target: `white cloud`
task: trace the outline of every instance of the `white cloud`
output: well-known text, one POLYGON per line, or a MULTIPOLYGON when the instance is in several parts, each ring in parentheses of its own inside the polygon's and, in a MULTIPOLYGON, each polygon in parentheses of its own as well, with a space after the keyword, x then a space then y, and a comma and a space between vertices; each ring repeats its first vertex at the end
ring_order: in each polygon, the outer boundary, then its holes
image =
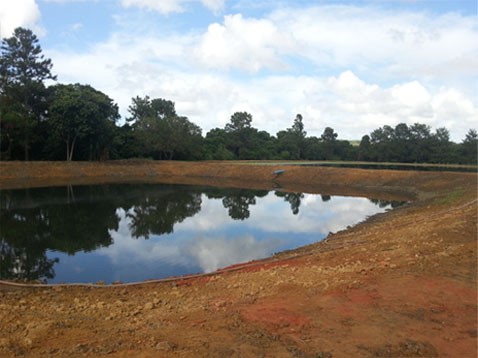
MULTIPOLYGON (((200 2, 197 0, 121 0, 121 5, 126 8, 135 7, 152 11, 155 11, 161 14, 180 13, 186 11, 185 4, 195 2, 200 2)), ((225 0, 201 0, 201 4, 216 14, 220 12, 224 9, 224 4, 225 0)))
POLYGON ((39 24, 41 15, 37 3, 33 0, 19 0, 11 1, 0 1, 0 29, 1 37, 6 38, 11 36, 15 28, 20 27, 32 28, 36 34, 40 35, 44 34, 44 30, 39 24))
POLYGON ((290 46, 290 39, 278 30, 274 23, 266 19, 251 19, 245 18, 240 14, 235 15, 228 15, 224 17, 224 24, 215 23, 208 26, 207 32, 203 35, 198 47, 196 49, 196 55, 202 64, 208 68, 218 68, 225 69, 234 68, 251 72, 256 72, 264 68, 282 69, 285 65, 280 58, 280 54, 290 46))
MULTIPOLYGON (((342 139, 358 139, 380 126, 419 122, 436 127, 447 126, 454 140, 461 140, 469 128, 476 127, 478 111, 474 89, 478 75, 477 59, 478 43, 476 20, 458 15, 432 15, 425 13, 389 12, 350 6, 318 6, 304 10, 286 9, 261 18, 252 18, 238 14, 225 16, 222 22, 212 23, 202 33, 198 30, 184 33, 135 33, 133 27, 114 33, 104 42, 95 44, 83 53, 48 50, 47 55, 53 59, 55 72, 61 81, 88 83, 108 94, 119 103, 123 116, 133 96, 142 95, 166 98, 175 102, 177 110, 202 127, 204 133, 215 127, 224 127, 234 111, 249 111, 253 116, 253 125, 272 134, 291 126, 296 113, 302 113, 308 134, 319 136, 327 125, 333 127, 342 139)), ((153 2, 128 0, 130 5, 152 6, 153 2)), ((182 6, 187 2, 175 1, 162 6, 182 6)), ((212 9, 213 2, 203 3, 212 9)), ((214 2, 219 8, 222 1, 214 2)))
POLYGON ((455 14, 438 15, 432 16, 428 13, 422 12, 384 11, 377 8, 348 6, 319 6, 300 10, 281 10, 274 13, 270 18, 281 29, 287 29, 300 45, 301 53, 319 66, 348 67, 371 71, 386 69, 381 75, 387 77, 420 74, 425 68, 449 62, 459 57, 463 61, 475 56, 478 48, 477 23, 476 17, 465 17, 455 14))
POLYGON ((89 2, 94 3, 102 0, 41 0, 48 3, 58 3, 62 4, 67 3, 72 3, 89 2))
POLYGON ((162 14, 167 14, 172 13, 183 12, 184 10, 182 4, 185 0, 159 0, 161 1, 155 0, 121 0, 121 5, 127 8, 132 7, 137 7, 141 9, 144 9, 152 11, 156 11, 162 14))
POLYGON ((224 9, 225 1, 226 0, 201 0, 202 4, 207 8, 209 9, 215 13, 219 13, 220 12, 224 9))
POLYGON ((71 25, 70 26, 70 30, 73 31, 77 31, 83 28, 83 24, 78 22, 76 23, 75 23, 71 25))
POLYGON ((441 88, 438 93, 434 96, 430 102, 435 114, 434 115, 433 125, 449 129, 452 133, 458 130, 461 130, 461 135, 459 139, 463 140, 468 129, 473 128, 477 129, 478 117, 478 109, 472 102, 472 101, 459 91, 453 88, 441 88))
POLYGON ((478 119, 478 108, 464 93, 452 87, 444 87, 433 90, 426 87, 419 81, 415 81, 400 83, 388 88, 383 88, 379 86, 365 83, 357 78, 349 80, 356 76, 348 71, 345 77, 343 72, 338 78, 333 77, 329 81, 334 91, 336 102, 328 115, 338 118, 342 116, 341 126, 338 132, 342 129, 346 131, 363 129, 368 128, 364 134, 384 124, 393 125, 400 123, 412 124, 418 122, 428 124, 435 128, 444 126, 455 135, 454 140, 462 138, 469 128, 475 127, 478 119))

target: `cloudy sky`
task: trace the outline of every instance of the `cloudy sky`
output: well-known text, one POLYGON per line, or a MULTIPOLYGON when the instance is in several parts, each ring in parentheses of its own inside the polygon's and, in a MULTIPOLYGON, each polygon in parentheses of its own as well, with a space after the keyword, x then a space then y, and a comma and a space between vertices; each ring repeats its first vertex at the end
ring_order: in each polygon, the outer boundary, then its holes
POLYGON ((132 97, 149 95, 174 101, 178 112, 202 127, 204 134, 212 128, 225 126, 234 111, 249 111, 253 116, 253 127, 273 133, 291 126, 296 114, 301 112, 308 135, 320 135, 326 126, 333 127, 341 139, 357 139, 386 124, 393 126, 401 122, 411 124, 418 122, 449 129, 453 140, 461 142, 469 128, 478 128, 478 21, 476 0, 360 0, 354 1, 294 0, 1 0, 0 5, 1 36, 8 37, 16 26, 30 27, 39 38, 44 53, 52 59, 59 82, 89 84, 107 94, 119 104, 122 117, 127 116, 132 97))

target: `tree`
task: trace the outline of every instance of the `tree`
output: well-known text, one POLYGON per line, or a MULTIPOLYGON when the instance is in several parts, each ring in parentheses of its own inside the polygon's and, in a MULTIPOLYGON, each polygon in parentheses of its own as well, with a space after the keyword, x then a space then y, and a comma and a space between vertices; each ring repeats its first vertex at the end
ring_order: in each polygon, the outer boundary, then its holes
POLYGON ((330 160, 333 159, 337 159, 335 154, 338 134, 334 132, 333 128, 330 127, 326 127, 323 133, 320 138, 321 140, 321 145, 323 153, 324 159, 330 160))
POLYGON ((442 127, 441 128, 437 128, 435 132, 432 136, 430 140, 430 156, 429 160, 433 163, 450 163, 456 160, 456 155, 453 144, 450 140, 450 133, 446 128, 442 127))
POLYGON ((370 137, 371 149, 372 147, 371 155, 371 159, 377 161, 391 161, 391 152, 392 150, 391 145, 394 133, 394 129, 387 125, 386 125, 371 132, 370 137))
POLYGON ((460 145, 461 146, 462 162, 472 164, 477 164, 478 160, 477 156, 478 146, 478 135, 476 129, 470 129, 467 133, 464 139, 460 145))
POLYGON ((174 102, 160 98, 152 99, 152 101, 148 95, 143 98, 138 96, 132 99, 132 105, 128 109, 132 117, 126 119, 130 122, 133 121, 140 121, 146 118, 155 117, 153 118, 163 119, 175 116, 177 116, 174 102))
POLYGON ((321 140, 325 142, 332 142, 336 140, 338 136, 338 134, 334 132, 333 128, 329 127, 326 127, 324 130, 323 134, 321 136, 321 140))
POLYGON ((201 159, 202 155, 202 132, 201 128, 187 119, 187 117, 181 116, 171 116, 162 120, 162 149, 168 159, 201 159))
POLYGON ((368 135, 364 135, 361 140, 359 146, 357 159, 360 161, 366 161, 370 160, 371 152, 371 147, 370 138, 368 135))
POLYGON ((230 123, 226 124, 225 128, 226 132, 236 132, 251 128, 252 116, 252 115, 246 112, 236 112, 231 116, 230 121, 230 123))
POLYGON ((292 155, 293 159, 304 159, 305 155, 305 140, 307 132, 304 129, 303 118, 301 114, 297 114, 294 120, 292 127, 287 129, 287 135, 283 134, 282 133, 281 138, 287 143, 288 141, 289 153, 292 155))
POLYGON ((141 154, 161 159, 198 159, 202 158, 202 137, 201 128, 187 119, 187 117, 177 115, 175 108, 174 102, 159 98, 151 100, 147 95, 145 98, 136 97, 132 99, 132 105, 128 108, 131 116, 127 121, 134 122, 132 126, 135 137, 142 147, 141 154))
POLYGON ((252 139, 257 133, 257 129, 252 127, 252 115, 246 112, 236 112, 230 117, 230 122, 226 124, 225 129, 227 141, 227 149, 234 153, 236 159, 253 159, 253 154, 254 150, 252 147, 252 139))
POLYGON ((424 124, 416 123, 410 126, 410 142, 411 146, 410 151, 410 162, 421 163, 428 162, 430 157, 430 147, 432 135, 430 126, 424 124))
POLYGON ((15 140, 23 146, 25 160, 29 160, 29 154, 32 138, 40 121, 45 118, 47 106, 46 97, 47 93, 44 81, 57 79, 51 72, 52 64, 51 60, 44 57, 38 39, 31 30, 19 27, 15 29, 12 37, 2 40, 0 62, 0 94, 2 105, 0 116, 2 131, 8 131, 2 136, 8 140, 7 152, 10 152, 15 140), (9 104, 4 107, 5 102, 9 104))
POLYGON ((231 151, 226 148, 227 142, 227 133, 225 129, 219 128, 214 128, 209 131, 206 135, 204 142, 205 159, 210 160, 230 160, 234 159, 234 155, 231 151))
POLYGON ((299 146, 299 142, 298 137, 289 129, 287 130, 282 130, 277 133, 277 151, 278 149, 280 159, 291 160, 300 159, 300 155, 301 151, 299 146))
POLYGON ((140 152, 140 147, 136 137, 135 137, 132 126, 128 122, 115 130, 115 135, 113 139, 113 146, 111 156, 112 159, 118 159, 133 158, 139 156, 140 152))
POLYGON ((297 114, 292 127, 291 130, 292 132, 297 134, 300 138, 304 139, 306 137, 307 133, 304 129, 303 118, 301 114, 297 114))
POLYGON ((391 137, 391 144, 390 157, 387 159, 394 162, 410 162, 411 140, 411 136, 412 134, 410 129, 406 123, 399 123, 392 132, 391 137))
POLYGON ((305 138, 305 153, 304 155, 305 159, 312 160, 322 160, 326 158, 324 157, 323 156, 323 151, 322 144, 319 138, 315 136, 312 136, 305 138))
POLYGON ((113 141, 116 120, 119 118, 118 107, 108 96, 88 85, 83 85, 79 84, 69 85, 58 84, 51 88, 51 100, 49 108, 50 117, 48 122, 53 134, 53 139, 58 139, 65 142, 66 156, 66 161, 72 161, 76 147, 81 144, 84 151, 82 159, 106 159, 110 156, 108 153, 113 141))

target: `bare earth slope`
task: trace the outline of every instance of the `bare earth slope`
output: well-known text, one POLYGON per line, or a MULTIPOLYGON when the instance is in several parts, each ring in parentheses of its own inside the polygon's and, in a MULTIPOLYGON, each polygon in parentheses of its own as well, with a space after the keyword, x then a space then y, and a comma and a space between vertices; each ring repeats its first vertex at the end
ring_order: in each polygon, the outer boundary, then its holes
POLYGON ((239 265, 207 276, 127 286, 89 287, 62 286, 52 287, 21 287, 0 283, 0 356, 62 357, 109 356, 120 357, 477 357, 477 174, 270 166, 263 166, 228 163, 135 162, 127 161, 104 163, 0 163, 0 188, 78 183, 132 181, 158 181, 260 188, 280 188, 314 193, 373 196, 384 199, 402 198, 415 199, 409 205, 375 217, 348 230, 332 235, 323 242, 277 255, 267 260, 239 265), (272 181, 272 170, 285 169, 284 174, 272 181))

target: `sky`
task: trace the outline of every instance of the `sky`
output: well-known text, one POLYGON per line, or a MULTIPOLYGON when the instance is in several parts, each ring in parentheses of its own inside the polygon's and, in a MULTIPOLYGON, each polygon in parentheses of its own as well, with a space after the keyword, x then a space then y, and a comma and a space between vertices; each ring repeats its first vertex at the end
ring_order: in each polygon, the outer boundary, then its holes
POLYGON ((20 26, 32 29, 39 38, 43 53, 54 62, 52 72, 58 76, 58 82, 88 84, 108 95, 119 105, 123 123, 133 96, 163 98, 175 102, 177 113, 188 118, 202 128, 204 136, 211 128, 223 128, 235 111, 246 111, 253 115, 252 126, 273 134, 292 126, 296 114, 302 114, 307 135, 320 136, 325 127, 333 127, 339 139, 356 140, 384 125, 424 123, 433 129, 446 126, 455 142, 461 142, 470 128, 478 128, 478 0, 358 0, 354 1, 298 0, 0 0, 0 26, 2 38, 11 36, 13 29, 20 26))

